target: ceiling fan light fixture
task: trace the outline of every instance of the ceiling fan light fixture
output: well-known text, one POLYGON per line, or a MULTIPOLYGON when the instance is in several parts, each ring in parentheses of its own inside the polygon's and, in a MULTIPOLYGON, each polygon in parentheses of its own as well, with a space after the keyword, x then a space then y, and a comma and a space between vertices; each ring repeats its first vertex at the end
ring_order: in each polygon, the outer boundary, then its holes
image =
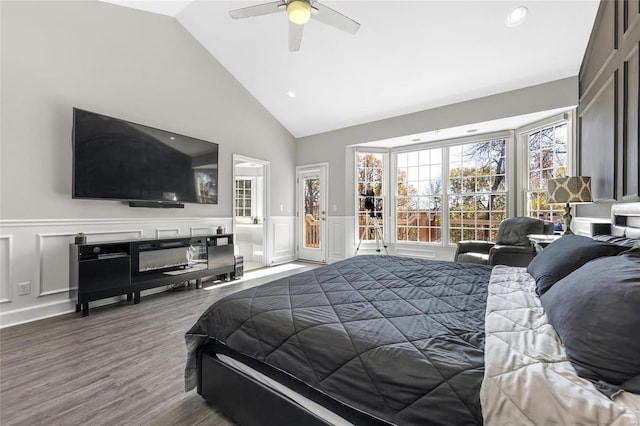
POLYGON ((302 25, 308 22, 311 16, 311 7, 309 3, 305 1, 301 0, 293 0, 288 3, 286 8, 288 19, 293 23, 300 25, 302 25))

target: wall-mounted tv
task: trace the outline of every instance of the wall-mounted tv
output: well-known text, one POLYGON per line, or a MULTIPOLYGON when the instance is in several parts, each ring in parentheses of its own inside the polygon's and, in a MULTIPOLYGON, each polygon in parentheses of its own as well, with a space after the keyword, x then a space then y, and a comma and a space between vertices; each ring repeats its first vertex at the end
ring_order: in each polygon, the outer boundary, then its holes
POLYGON ((131 206, 168 207, 183 207, 183 203, 218 204, 218 144, 75 108, 73 109, 73 198, 105 199, 129 201, 131 206))

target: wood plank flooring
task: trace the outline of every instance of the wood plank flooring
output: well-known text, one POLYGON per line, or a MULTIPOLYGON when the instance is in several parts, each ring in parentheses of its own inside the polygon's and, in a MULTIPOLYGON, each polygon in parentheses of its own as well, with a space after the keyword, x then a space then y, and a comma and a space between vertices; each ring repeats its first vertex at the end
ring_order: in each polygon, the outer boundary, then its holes
POLYGON ((79 314, 69 314, 0 330, 0 422, 3 426, 16 425, 205 425, 225 426, 234 424, 202 400, 196 391, 184 392, 184 369, 186 360, 185 333, 210 304, 227 294, 320 266, 315 264, 295 263, 250 272, 240 281, 219 285, 204 284, 206 289, 184 288, 143 297, 139 305, 126 302, 91 309, 89 317, 81 318, 79 314), (283 271, 267 276, 260 276, 279 269, 283 271))

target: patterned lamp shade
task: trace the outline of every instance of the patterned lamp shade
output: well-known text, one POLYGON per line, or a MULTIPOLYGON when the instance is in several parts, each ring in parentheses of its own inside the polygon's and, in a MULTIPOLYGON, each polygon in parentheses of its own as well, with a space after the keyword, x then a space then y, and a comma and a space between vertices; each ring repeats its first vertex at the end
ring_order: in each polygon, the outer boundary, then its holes
POLYGON ((576 176, 574 177, 567 177, 551 179, 548 180, 547 193, 547 204, 582 203, 592 202, 591 187, 591 178, 584 176, 576 176))

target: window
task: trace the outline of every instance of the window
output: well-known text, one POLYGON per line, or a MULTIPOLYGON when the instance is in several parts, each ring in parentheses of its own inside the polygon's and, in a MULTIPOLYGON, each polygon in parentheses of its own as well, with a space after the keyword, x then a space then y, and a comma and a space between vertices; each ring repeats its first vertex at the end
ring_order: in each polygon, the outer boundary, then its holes
POLYGON ((455 243, 461 240, 474 240, 495 241, 498 226, 502 220, 506 218, 507 200, 506 173, 506 139, 493 140, 453 146, 449 148, 449 173, 448 196, 449 220, 449 243, 455 243))
POLYGON ((315 176, 313 177, 305 177, 303 180, 304 202, 303 239, 303 248, 320 248, 320 186, 321 182, 319 177, 315 176))
POLYGON ((235 216, 249 219, 253 217, 252 209, 253 203, 252 204, 253 194, 253 179, 247 178, 237 178, 236 181, 235 192, 236 190, 235 199, 235 216))
POLYGON ((372 239, 370 235, 365 235, 367 213, 365 192, 369 187, 373 193, 374 216, 393 220, 393 224, 385 223, 391 242, 454 244, 462 240, 495 241, 498 227, 510 211, 538 218, 555 221, 561 219, 562 205, 546 205, 546 190, 548 178, 567 176, 571 133, 570 118, 566 114, 549 119, 545 124, 536 123, 537 128, 522 129, 523 148, 516 150, 507 132, 496 133, 483 139, 466 138, 392 149, 392 183, 387 183, 383 175, 390 172, 386 163, 386 152, 356 152, 357 207, 359 238, 372 239), (511 181, 526 190, 526 195, 509 193, 511 181), (522 162, 522 168, 513 170, 508 164, 515 164, 516 152, 522 162), (394 200, 389 204, 385 204, 384 192, 389 190, 394 200), (519 201, 525 202, 523 206, 509 205, 519 201), (386 215, 382 214, 384 208, 393 209, 386 215))
POLYGON ((397 241, 404 241, 448 243, 452 244, 463 239, 483 240, 488 241, 494 240, 500 223, 506 216, 507 205, 506 168, 506 139, 496 139, 487 141, 475 142, 428 149, 424 149, 396 154, 396 177, 395 200, 396 235, 397 241), (448 231, 443 234, 445 223, 448 223, 448 231))
POLYGON ((528 174, 527 197, 527 215, 553 221, 560 220, 562 211, 560 205, 547 205, 546 200, 547 181, 552 178, 565 177, 567 173, 568 125, 564 122, 528 134, 528 174))
POLYGON ((384 183, 383 179, 384 161, 384 154, 380 153, 372 153, 356 152, 357 207, 358 223, 358 238, 364 240, 375 240, 375 235, 372 220, 374 217, 380 227, 380 231, 384 235, 384 226, 383 222, 384 214, 384 200, 383 193, 384 183))
POLYGON ((397 154, 396 217, 397 241, 437 242, 441 242, 441 223, 443 195, 442 178, 442 148, 437 148, 397 154))

